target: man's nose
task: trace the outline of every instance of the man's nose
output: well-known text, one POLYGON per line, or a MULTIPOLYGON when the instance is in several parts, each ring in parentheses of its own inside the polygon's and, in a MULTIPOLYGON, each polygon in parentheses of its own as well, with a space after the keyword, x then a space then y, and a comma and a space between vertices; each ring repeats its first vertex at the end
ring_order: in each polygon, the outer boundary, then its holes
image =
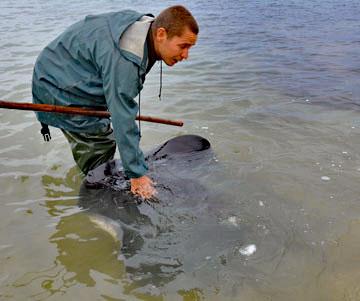
POLYGON ((183 59, 187 59, 189 55, 189 50, 188 49, 184 49, 181 55, 183 59))

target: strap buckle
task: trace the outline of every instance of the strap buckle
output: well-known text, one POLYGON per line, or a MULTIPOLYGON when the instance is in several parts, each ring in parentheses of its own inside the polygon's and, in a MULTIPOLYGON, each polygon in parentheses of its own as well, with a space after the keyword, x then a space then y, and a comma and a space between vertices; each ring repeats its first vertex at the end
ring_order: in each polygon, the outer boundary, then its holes
POLYGON ((42 128, 41 129, 40 133, 43 135, 44 141, 49 142, 51 139, 50 131, 47 124, 41 123, 42 128))

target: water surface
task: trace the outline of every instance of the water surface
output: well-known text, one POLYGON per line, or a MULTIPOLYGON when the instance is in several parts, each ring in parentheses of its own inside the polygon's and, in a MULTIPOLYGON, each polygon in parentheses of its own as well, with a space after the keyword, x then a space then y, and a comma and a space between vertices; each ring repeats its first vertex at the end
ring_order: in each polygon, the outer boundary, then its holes
MULTIPOLYGON (((39 126, 32 112, 0 110, 0 299, 15 300, 290 300, 360 300, 360 218, 359 196, 360 156, 359 86, 360 64, 360 6, 357 1, 282 1, 269 0, 265 1, 183 1, 200 23, 199 43, 190 51, 190 59, 172 68, 164 67, 163 96, 161 102, 157 99, 159 84, 159 65, 155 65, 147 78, 142 96, 143 114, 184 120, 185 125, 182 129, 142 123, 142 147, 146 150, 174 136, 188 133, 202 135, 211 141, 219 165, 209 173, 199 173, 199 181, 210 194, 204 199, 196 197, 185 206, 154 206, 160 219, 137 225, 145 243, 136 245, 132 252, 125 252, 116 232, 106 231, 86 211, 79 208, 79 191, 82 179, 74 163, 67 143, 59 130, 52 129, 53 141, 44 143, 39 133, 39 126)), ((21 102, 31 101, 31 79, 33 65, 41 49, 72 23, 87 15, 129 8, 156 14, 163 8, 176 2, 124 1, 17 1, 3 0, 0 5, 0 99, 21 102)), ((132 212, 136 218, 150 215, 143 206, 140 211, 132 212)))

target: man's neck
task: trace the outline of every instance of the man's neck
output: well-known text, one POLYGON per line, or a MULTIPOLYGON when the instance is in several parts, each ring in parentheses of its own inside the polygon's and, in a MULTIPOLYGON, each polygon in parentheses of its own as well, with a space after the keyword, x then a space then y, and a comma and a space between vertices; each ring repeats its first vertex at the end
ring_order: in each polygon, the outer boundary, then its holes
POLYGON ((153 28, 153 24, 152 22, 147 35, 148 54, 148 65, 146 73, 148 73, 156 61, 160 59, 157 54, 156 52, 154 40, 153 28))

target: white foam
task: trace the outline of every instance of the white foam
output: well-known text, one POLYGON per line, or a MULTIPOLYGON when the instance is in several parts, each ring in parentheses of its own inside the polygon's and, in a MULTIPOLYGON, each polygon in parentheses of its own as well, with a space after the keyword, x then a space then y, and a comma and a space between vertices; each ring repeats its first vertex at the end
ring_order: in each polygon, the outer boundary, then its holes
POLYGON ((256 252, 257 248, 255 244, 251 244, 246 246, 245 246, 239 249, 240 254, 245 255, 243 256, 248 256, 252 255, 256 252))
POLYGON ((327 176, 323 176, 322 175, 321 180, 326 181, 330 181, 331 178, 327 176))
POLYGON ((227 220, 231 225, 238 226, 238 220, 236 216, 230 216, 227 220))

